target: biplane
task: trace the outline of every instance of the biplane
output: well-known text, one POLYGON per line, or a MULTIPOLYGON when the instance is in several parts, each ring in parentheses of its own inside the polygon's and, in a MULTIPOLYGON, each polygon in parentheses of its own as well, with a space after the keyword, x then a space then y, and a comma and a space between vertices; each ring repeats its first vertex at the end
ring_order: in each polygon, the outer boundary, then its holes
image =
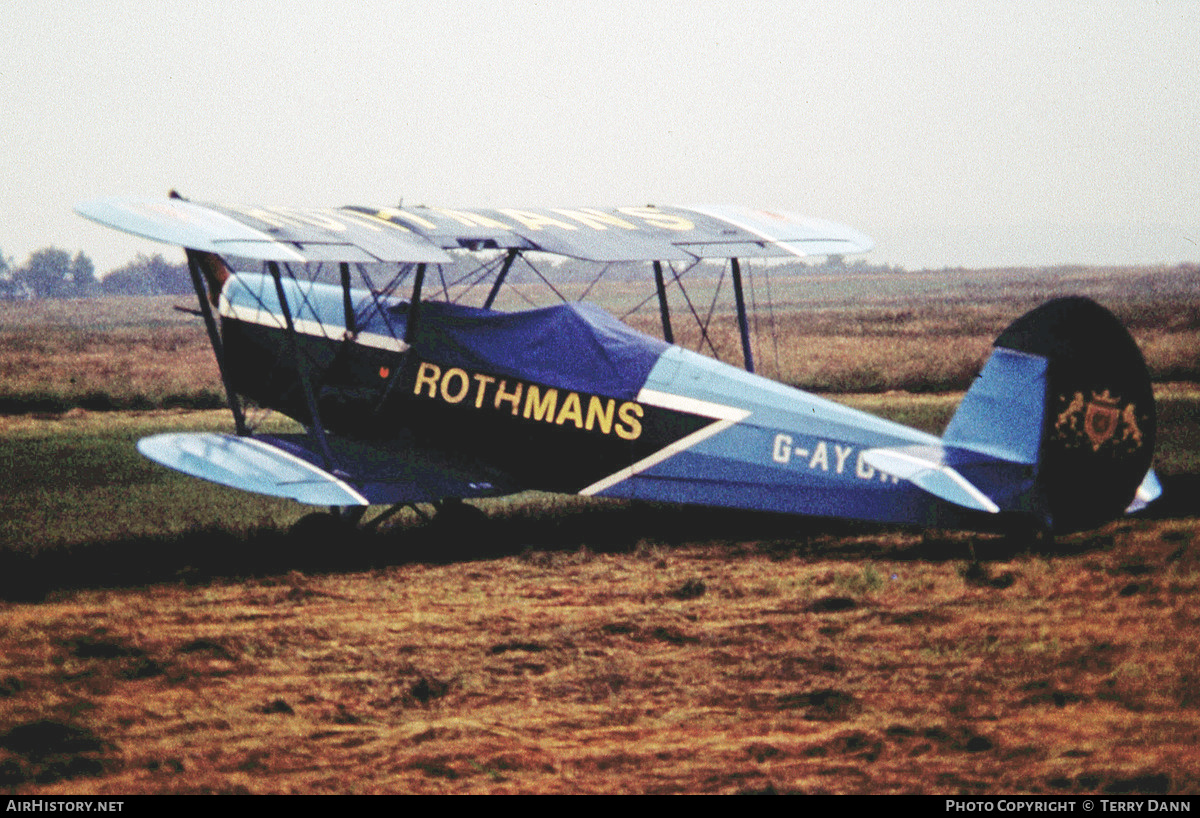
POLYGON ((204 205, 173 195, 167 198, 111 198, 80 204, 77 213, 122 231, 183 247, 233 418, 232 433, 163 433, 138 441, 143 455, 174 470, 223 485, 329 508, 321 519, 359 524, 366 506, 386 506, 375 522, 405 505, 461 506, 462 500, 536 490, 918 525, 988 529, 1009 524, 1051 532, 1089 528, 1146 505, 1162 492, 1151 468, 1155 437, 1155 405, 1147 370, 1136 344, 1113 314, 1084 297, 1056 299, 1017 319, 999 336, 987 362, 940 437, 864 413, 756 375, 742 265, 747 260, 856 254, 870 250, 873 241, 849 227, 781 212, 723 206, 530 209, 454 209, 418 206, 311 209, 204 205), (741 368, 674 343, 680 295, 698 321, 702 311, 684 289, 690 271, 702 263, 722 265, 712 303, 727 280, 741 342, 741 368), (587 263, 644 283, 662 336, 647 335, 586 300, 600 277, 579 279, 568 297, 564 271, 587 263), (302 423, 305 432, 266 434, 256 420, 267 409, 302 423), (549 306, 520 303, 522 275, 557 296, 549 306))

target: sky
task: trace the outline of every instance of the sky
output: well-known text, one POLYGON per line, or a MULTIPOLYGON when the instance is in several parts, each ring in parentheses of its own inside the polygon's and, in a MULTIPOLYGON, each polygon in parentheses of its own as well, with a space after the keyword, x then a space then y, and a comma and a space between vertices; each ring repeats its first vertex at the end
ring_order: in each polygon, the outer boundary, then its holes
POLYGON ((877 241, 869 261, 917 268, 1074 264, 1158 264, 1200 260, 1200 1, 1182 0, 818 2, 691 0, 686 3, 496 0, 465 2, 244 2, 50 0, 6 5, 0 36, 0 106, 4 167, 0 192, 0 253, 17 263, 47 244, 89 254, 101 274, 143 253, 178 251, 92 224, 72 212, 75 202, 110 195, 164 195, 172 188, 199 202, 294 206, 425 204, 452 207, 549 207, 719 203, 788 210, 849 224, 877 241))

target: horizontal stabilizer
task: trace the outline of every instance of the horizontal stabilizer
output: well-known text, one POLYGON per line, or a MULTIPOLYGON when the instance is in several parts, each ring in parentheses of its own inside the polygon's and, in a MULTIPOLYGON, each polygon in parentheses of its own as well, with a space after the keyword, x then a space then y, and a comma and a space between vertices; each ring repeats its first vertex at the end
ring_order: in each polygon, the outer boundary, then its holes
POLYGON ((908 481, 939 498, 969 509, 996 514, 1000 509, 996 503, 953 468, 945 464, 945 453, 940 447, 928 446, 917 446, 894 449, 884 448, 863 451, 862 458, 877 470, 908 481))
POLYGON ((1127 515, 1140 511, 1159 498, 1163 492, 1162 486, 1153 469, 1149 469, 1135 494, 1134 500, 1126 510, 1127 515))
POLYGON ((288 498, 312 505, 345 506, 369 505, 368 500, 351 485, 303 459, 255 438, 225 434, 201 432, 160 434, 139 440, 137 447, 140 453, 155 462, 186 474, 237 489, 273 496, 288 498))

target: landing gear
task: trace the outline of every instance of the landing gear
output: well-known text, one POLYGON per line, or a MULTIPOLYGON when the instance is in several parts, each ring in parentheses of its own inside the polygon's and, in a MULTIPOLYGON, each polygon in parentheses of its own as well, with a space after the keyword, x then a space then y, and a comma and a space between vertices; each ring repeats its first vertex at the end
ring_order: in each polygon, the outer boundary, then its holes
POLYGON ((383 524, 405 508, 412 508, 426 523, 415 528, 403 527, 397 529, 407 545, 435 560, 477 558, 496 550, 497 538, 486 513, 458 498, 446 498, 433 503, 434 513, 430 515, 415 504, 397 504, 368 520, 364 520, 366 506, 334 507, 326 511, 310 513, 299 519, 289 530, 288 539, 295 553, 324 561, 337 553, 347 554, 354 551, 353 544, 369 547, 376 532, 390 530, 383 524))
POLYGON ((480 509, 464 502, 458 498, 447 498, 434 503, 435 514, 425 531, 424 539, 433 559, 446 560, 475 559, 487 554, 493 543, 489 531, 491 527, 487 515, 480 509))
POLYGON ((301 518, 289 529, 289 536, 299 544, 307 545, 311 544, 316 545, 344 540, 348 535, 357 534, 358 524, 366 510, 364 506, 349 506, 347 507, 331 507, 329 511, 311 513, 301 518))
POLYGON ((433 521, 434 526, 446 528, 476 528, 485 524, 488 518, 482 510, 466 503, 460 498, 448 498, 434 502, 435 514, 433 521))

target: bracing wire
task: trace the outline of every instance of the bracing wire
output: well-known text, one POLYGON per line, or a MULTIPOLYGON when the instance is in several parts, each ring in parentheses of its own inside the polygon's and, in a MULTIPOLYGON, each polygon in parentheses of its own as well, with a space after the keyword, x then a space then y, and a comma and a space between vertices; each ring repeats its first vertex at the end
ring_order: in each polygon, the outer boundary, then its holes
MULTIPOLYGON (((673 264, 668 264, 669 268, 675 281, 678 285, 681 292, 700 330, 701 336, 701 342, 697 346, 698 351, 706 341, 714 356, 719 360, 720 356, 708 333, 708 323, 701 320, 687 292, 682 283, 680 274, 677 274, 673 264)), ((694 264, 684 271, 685 275, 691 268, 694 264)))
POLYGON ((595 286, 608 271, 611 267, 613 263, 609 262, 604 265, 599 273, 584 290, 577 300, 582 301, 584 300, 595 286))
POLYGON ((778 380, 782 375, 782 363, 779 352, 779 331, 776 319, 774 302, 771 287, 770 265, 764 265, 764 274, 766 281, 766 288, 768 304, 768 316, 771 329, 772 344, 775 361, 775 376, 778 380))

